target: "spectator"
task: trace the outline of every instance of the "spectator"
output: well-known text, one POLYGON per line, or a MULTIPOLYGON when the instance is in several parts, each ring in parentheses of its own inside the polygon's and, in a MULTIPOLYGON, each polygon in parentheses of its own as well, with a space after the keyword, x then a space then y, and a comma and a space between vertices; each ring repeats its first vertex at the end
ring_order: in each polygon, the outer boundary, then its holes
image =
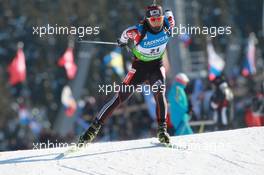
POLYGON ((188 114, 189 110, 190 112, 187 96, 184 89, 185 89, 187 84, 189 83, 189 79, 188 78, 185 74, 181 73, 180 73, 176 75, 175 80, 176 81, 172 86, 169 92, 169 96, 168 98, 170 106, 171 122, 174 127, 175 131, 175 135, 181 135, 192 134, 193 132, 188 122, 189 122, 190 117, 188 114))

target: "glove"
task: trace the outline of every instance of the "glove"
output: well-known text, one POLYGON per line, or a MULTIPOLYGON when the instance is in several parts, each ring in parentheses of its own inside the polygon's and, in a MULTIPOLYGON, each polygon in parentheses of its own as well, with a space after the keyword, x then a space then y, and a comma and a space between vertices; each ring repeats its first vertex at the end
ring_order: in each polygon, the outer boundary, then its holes
POLYGON ((171 10, 165 10, 165 14, 164 12, 165 17, 167 17, 170 24, 170 27, 174 27, 175 26, 175 22, 173 14, 171 10))
POLYGON ((117 43, 120 48, 121 46, 121 48, 126 46, 127 44, 128 43, 124 43, 119 40, 121 39, 117 39, 117 43))

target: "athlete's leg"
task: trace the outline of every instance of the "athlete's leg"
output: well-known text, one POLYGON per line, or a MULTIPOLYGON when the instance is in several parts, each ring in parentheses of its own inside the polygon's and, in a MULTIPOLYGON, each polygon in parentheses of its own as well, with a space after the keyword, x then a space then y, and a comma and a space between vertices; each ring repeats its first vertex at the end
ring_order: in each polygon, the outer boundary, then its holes
POLYGON ((167 102, 165 96, 165 92, 166 88, 165 83, 165 69, 163 66, 153 72, 149 79, 150 83, 156 103, 156 111, 158 126, 158 135, 157 135, 161 143, 169 143, 169 135, 167 132, 167 125, 166 121, 167 111, 167 102))
POLYGON ((121 92, 116 93, 114 97, 103 106, 98 114, 95 119, 97 123, 103 124, 108 117, 110 117, 113 112, 116 108, 130 97, 132 93, 130 92, 125 93, 120 91, 121 92))
POLYGON ((161 67, 160 70, 155 71, 151 76, 149 81, 152 88, 154 97, 156 102, 156 110, 157 120, 159 124, 166 123, 167 109, 167 104, 165 96, 166 87, 165 84, 165 76, 163 72, 164 71, 164 67, 161 67))
POLYGON ((104 122, 108 117, 110 117, 113 112, 116 108, 130 97, 133 92, 133 87, 141 81, 141 77, 140 72, 136 72, 136 70, 135 69, 131 69, 123 81, 122 86, 124 87, 117 93, 116 93, 114 97, 104 105, 98 114, 95 119, 85 133, 80 137, 79 142, 79 143, 90 142, 95 138, 104 122))

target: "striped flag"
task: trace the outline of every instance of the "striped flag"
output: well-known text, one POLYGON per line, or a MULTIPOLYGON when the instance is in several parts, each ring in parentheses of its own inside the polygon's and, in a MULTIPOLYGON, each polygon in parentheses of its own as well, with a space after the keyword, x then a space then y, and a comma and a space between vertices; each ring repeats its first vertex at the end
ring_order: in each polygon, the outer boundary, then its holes
POLYGON ((64 111, 67 117, 71 117, 73 116, 77 109, 77 103, 74 97, 73 96, 71 89, 67 84, 66 87, 65 85, 62 91, 61 100, 61 101, 65 108, 65 111, 64 111))
POLYGON ((244 61, 242 72, 242 75, 246 77, 250 75, 252 75, 256 74, 256 46, 255 48, 256 41, 255 34, 253 33, 251 33, 248 40, 247 51, 246 57, 244 61))
POLYGON ((211 42, 210 41, 207 45, 208 61, 208 72, 209 80, 211 81, 215 79, 216 77, 220 76, 224 68, 225 64, 224 60, 216 53, 213 46, 211 42))
POLYGON ((77 72, 77 66, 74 61, 73 48, 70 47, 68 48, 67 49, 63 55, 59 60, 58 65, 65 68, 68 79, 74 79, 75 76, 77 72))

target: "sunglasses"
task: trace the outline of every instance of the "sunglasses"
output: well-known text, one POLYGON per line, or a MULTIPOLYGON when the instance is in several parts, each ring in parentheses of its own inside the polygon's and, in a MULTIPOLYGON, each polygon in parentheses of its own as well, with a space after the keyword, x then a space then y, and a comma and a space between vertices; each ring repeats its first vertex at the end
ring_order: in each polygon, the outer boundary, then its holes
POLYGON ((147 19, 151 22, 159 22, 163 20, 163 16, 159 16, 157 17, 148 17, 147 19))

